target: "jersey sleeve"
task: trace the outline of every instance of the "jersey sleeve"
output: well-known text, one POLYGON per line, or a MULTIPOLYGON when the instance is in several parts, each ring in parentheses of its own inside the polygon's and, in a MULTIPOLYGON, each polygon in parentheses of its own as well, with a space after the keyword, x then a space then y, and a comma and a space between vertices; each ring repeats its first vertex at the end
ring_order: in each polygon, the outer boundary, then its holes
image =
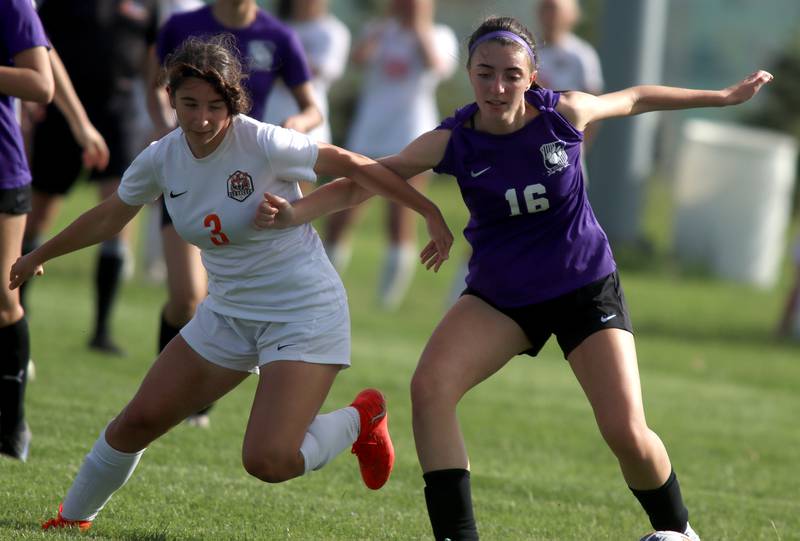
POLYGON ((318 154, 318 147, 315 141, 306 135, 297 131, 263 123, 259 128, 258 137, 259 146, 263 149, 277 179, 289 182, 304 181, 316 182, 317 178, 314 169, 318 154))
POLYGON ((144 205, 153 201, 162 193, 163 189, 158 179, 153 163, 154 154, 158 143, 154 142, 137 156, 123 175, 117 192, 120 199, 125 203, 132 206, 144 205))
POLYGON ((279 54, 281 64, 280 69, 281 77, 286 86, 290 88, 300 85, 307 82, 311 79, 311 73, 302 44, 297 34, 292 30, 287 28, 287 33, 281 43, 282 49, 279 54))
POLYGON ((177 46, 178 34, 178 20, 179 14, 170 16, 163 25, 156 35, 155 42, 157 56, 160 64, 163 64, 167 55, 171 53, 177 46))
POLYGON ((12 58, 23 51, 40 46, 50 48, 43 26, 30 0, 11 0, 9 6, 4 9, 5 13, 0 19, 0 36, 3 40, 8 57, 12 58))

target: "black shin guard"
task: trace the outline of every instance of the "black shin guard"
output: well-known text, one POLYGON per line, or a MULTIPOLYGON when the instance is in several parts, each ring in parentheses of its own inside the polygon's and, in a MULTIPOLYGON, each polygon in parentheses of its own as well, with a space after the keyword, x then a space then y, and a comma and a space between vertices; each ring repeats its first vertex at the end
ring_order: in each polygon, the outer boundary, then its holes
POLYGON ((688 511, 685 506, 682 497, 679 483, 673 470, 666 482, 660 488, 649 490, 642 490, 630 489, 647 514, 654 529, 658 531, 676 531, 681 533, 685 531, 688 521, 688 511))
POLYGON ((425 496, 428 511, 435 539, 439 541, 449 540, 454 541, 475 541, 479 539, 472 506, 470 482, 470 471, 462 469, 447 469, 429 472, 423 475, 426 483, 425 496))
POLYGON ((24 318, 16 323, 0 328, 0 434, 5 437, 9 436, 19 429, 24 420, 24 399, 30 350, 30 341, 27 320, 24 318))
POLYGON ((98 260, 95 278, 95 282, 97 294, 97 303, 95 329, 95 337, 109 338, 109 323, 111 310, 116 299, 122 277, 124 261, 123 257, 116 255, 101 254, 98 260))
POLYGON ((166 319, 162 310, 160 322, 158 351, 162 351, 166 346, 179 332, 183 325, 175 326, 169 323, 166 319))

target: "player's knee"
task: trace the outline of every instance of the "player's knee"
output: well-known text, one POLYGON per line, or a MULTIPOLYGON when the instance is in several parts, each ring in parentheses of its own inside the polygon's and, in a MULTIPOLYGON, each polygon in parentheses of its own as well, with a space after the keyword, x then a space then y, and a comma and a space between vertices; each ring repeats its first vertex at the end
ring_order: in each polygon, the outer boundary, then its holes
POLYGON ((164 309, 164 312, 170 322, 184 324, 192 318, 201 299, 191 294, 182 293, 175 296, 171 296, 167 304, 164 309))
POLYGON ((157 408, 137 407, 133 407, 129 404, 112 424, 114 432, 124 439, 134 440, 138 442, 142 442, 145 446, 155 439, 159 435, 169 427, 163 427, 163 413, 159 412, 157 408))
POLYGON ((630 421, 618 421, 606 423, 600 427, 602 435, 612 451, 618 459, 625 461, 639 461, 646 460, 651 454, 651 445, 652 433, 644 423, 638 423, 630 421))
POLYGON ((412 407, 416 413, 434 408, 440 408, 448 404, 455 405, 459 400, 461 393, 455 386, 452 381, 424 371, 417 371, 412 378, 410 388, 412 407))
POLYGON ((23 318, 24 314, 24 310, 17 300, 5 299, 0 298, 0 327, 4 327, 15 323, 23 318))
POLYGON ((291 452, 287 450, 277 449, 272 449, 258 452, 245 450, 243 453, 243 465, 246 471, 251 475, 267 483, 278 483, 286 481, 298 475, 297 469, 297 451, 291 452))

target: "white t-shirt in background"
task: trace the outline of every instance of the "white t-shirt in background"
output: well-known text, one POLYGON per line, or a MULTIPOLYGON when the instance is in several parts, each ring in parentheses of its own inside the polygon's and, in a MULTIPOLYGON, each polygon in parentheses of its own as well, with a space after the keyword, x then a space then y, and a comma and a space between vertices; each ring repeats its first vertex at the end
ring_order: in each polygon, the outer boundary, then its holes
MULTIPOLYGON (((303 46, 312 74, 311 82, 314 95, 323 117, 323 123, 307 134, 315 140, 327 143, 331 142, 331 130, 329 120, 329 107, 327 95, 331 85, 342 76, 346 67, 349 53, 351 37, 348 29, 340 20, 330 14, 317 20, 302 22, 286 22, 296 32, 303 46)), ((288 117, 299 112, 296 101, 290 90, 282 81, 277 80, 267 100, 264 122, 280 125, 288 117)))
POLYGON ((257 230, 251 225, 265 190, 293 201, 302 196, 296 181, 316 181, 314 169, 318 151, 316 143, 304 134, 257 121, 244 115, 236 115, 218 148, 210 155, 200 159, 193 157, 180 127, 141 152, 123 176, 118 192, 120 199, 128 205, 142 205, 152 201, 162 194, 176 230, 182 238, 201 249, 202 260, 209 276, 209 296, 205 305, 220 314, 259 321, 297 321, 311 319, 347 307, 344 288, 338 275, 328 260, 316 231, 308 224, 281 230, 257 230))
POLYGON ((575 90, 595 94, 603 92, 604 82, 599 57, 596 51, 589 43, 575 35, 570 33, 564 36, 560 43, 551 45, 545 44, 538 47, 537 51, 539 67, 539 81, 542 86, 555 90, 575 90))
POLYGON ((440 82, 452 76, 458 64, 458 44, 455 34, 449 27, 440 24, 434 25, 434 49, 440 56, 445 68, 437 72, 425 66, 417 39, 413 32, 403 27, 393 20, 370 24, 365 31, 367 35, 376 32, 380 35, 376 52, 366 67, 366 76, 361 92, 355 118, 351 127, 346 147, 356 152, 375 158, 397 153, 418 136, 435 128, 440 120, 436 100, 436 89, 440 82))

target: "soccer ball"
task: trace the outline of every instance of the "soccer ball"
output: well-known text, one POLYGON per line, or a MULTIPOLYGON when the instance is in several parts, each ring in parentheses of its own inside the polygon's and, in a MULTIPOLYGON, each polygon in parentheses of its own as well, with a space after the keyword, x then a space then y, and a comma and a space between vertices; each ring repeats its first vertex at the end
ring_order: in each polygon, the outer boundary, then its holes
POLYGON ((655 531, 644 536, 638 541, 692 541, 692 539, 681 533, 673 531, 655 531))

